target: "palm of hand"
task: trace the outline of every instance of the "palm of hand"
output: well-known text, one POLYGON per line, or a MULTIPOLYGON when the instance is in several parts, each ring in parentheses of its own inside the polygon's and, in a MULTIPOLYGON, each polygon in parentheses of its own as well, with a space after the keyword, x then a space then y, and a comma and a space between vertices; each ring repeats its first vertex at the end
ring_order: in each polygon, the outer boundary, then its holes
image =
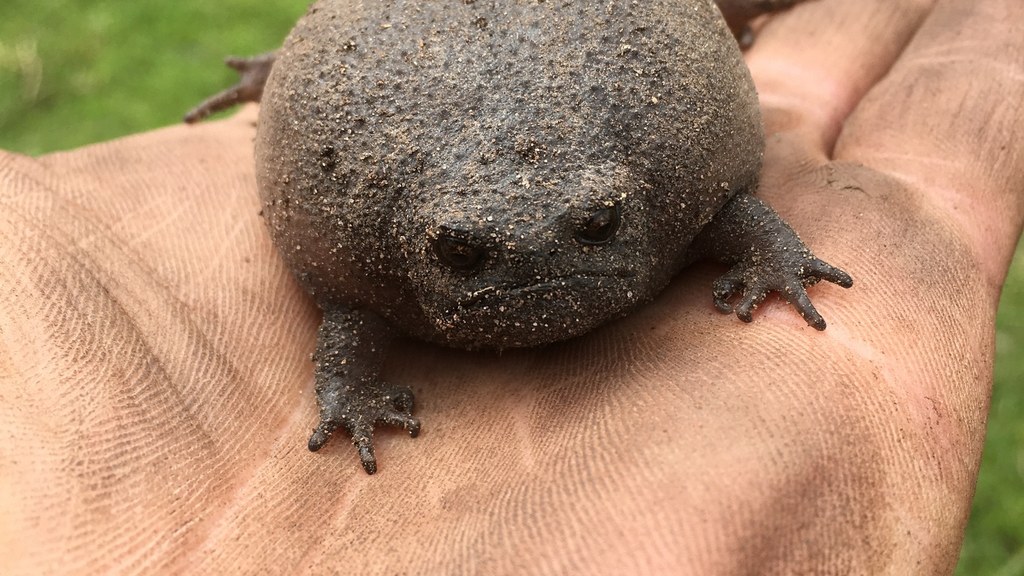
POLYGON ((1016 2, 816 2, 771 22, 748 57, 765 106, 769 137, 763 192, 820 256, 844 267, 859 280, 852 294, 822 284, 811 295, 831 326, 819 335, 782 303, 769 301, 750 326, 712 312, 709 291, 715 271, 701 267, 683 274, 659 300, 622 321, 565 345, 496 355, 463 353, 407 343, 387 376, 416 390, 425 432, 415 441, 385 430, 377 439, 382 472, 366 478, 344 441, 311 455, 303 445, 316 416, 309 362, 319 315, 274 253, 259 217, 251 166, 252 111, 213 126, 174 128, 36 161, 0 155, 5 215, 3 327, 6 351, 0 396, 6 433, 3 515, 10 568, 30 571, 52 552, 52 567, 93 570, 97 568, 328 571, 335 566, 378 566, 381 572, 514 572, 518 569, 701 572, 806 564, 877 573, 923 563, 941 570, 954 561, 979 457, 989 383, 994 306, 1022 217, 1013 186, 1024 181, 1024 158, 999 151, 1015 134, 977 128, 983 118, 997 118, 999 126, 1020 126, 1022 44, 1007 25, 1024 15, 1016 2), (989 77, 983 90, 968 82, 964 69, 980 59, 1003 62, 1018 73, 989 77), (973 32, 976 43, 953 44, 952 37, 973 32), (930 20, 909 49, 903 50, 930 13, 930 20))

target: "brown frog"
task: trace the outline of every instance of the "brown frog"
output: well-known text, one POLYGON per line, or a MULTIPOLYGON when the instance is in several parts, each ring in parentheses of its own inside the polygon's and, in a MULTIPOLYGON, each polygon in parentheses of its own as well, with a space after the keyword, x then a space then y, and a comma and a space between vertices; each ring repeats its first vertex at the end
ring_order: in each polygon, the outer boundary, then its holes
POLYGON ((787 7, 796 1, 719 0, 671 0, 598 2, 562 0, 321 0, 313 4, 277 54, 228 62, 243 72, 242 84, 202 104, 187 120, 241 101, 262 99, 256 147, 258 185, 267 222, 280 252, 324 313, 314 360, 320 420, 309 441, 309 450, 319 450, 338 427, 350 434, 368 474, 377 470, 371 435, 378 424, 402 427, 415 437, 420 429, 409 388, 390 386, 380 375, 391 337, 406 336, 465 349, 498 349, 539 345, 578 336, 654 298, 686 264, 709 257, 732 265, 712 287, 716 307, 746 320, 772 290, 781 293, 815 329, 826 328, 804 288, 824 279, 849 288, 851 276, 815 257, 773 210, 755 197, 765 144, 757 97, 734 36, 749 38, 748 20, 759 14, 787 7))

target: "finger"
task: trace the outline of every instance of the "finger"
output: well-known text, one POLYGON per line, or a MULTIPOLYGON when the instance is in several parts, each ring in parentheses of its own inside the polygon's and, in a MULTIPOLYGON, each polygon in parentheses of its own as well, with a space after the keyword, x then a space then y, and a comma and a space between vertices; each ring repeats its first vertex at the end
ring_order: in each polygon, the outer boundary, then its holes
POLYGON ((799 136, 811 155, 829 156, 844 120, 860 99, 890 69, 934 4, 934 0, 863 0, 852 2, 845 0, 820 0, 799 5, 787 12, 774 16, 762 30, 747 55, 747 61, 759 92, 768 133, 791 132, 799 136))
POLYGON ((875 87, 849 120, 836 149, 836 158, 857 162, 895 176, 915 189, 929 192, 919 200, 936 207, 954 222, 996 286, 1001 284, 1018 234, 1024 206, 1020 199, 1024 186, 1024 149, 1019 145, 1020 127, 1024 125, 1024 39, 1018 27, 1024 20, 1024 3, 1019 0, 942 0, 884 82, 875 87))

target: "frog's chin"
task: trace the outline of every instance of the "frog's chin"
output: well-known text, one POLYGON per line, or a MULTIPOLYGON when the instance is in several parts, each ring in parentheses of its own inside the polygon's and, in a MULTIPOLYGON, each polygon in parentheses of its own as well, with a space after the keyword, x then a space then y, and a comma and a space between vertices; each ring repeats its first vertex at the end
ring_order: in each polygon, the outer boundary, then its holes
POLYGON ((511 286, 487 285, 461 294, 461 298, 452 299, 457 303, 430 315, 435 333, 431 339, 450 346, 469 349, 502 349, 542 345, 579 336, 608 321, 623 315, 642 301, 644 291, 635 287, 631 277, 620 275, 593 275, 550 279, 527 285, 511 286))

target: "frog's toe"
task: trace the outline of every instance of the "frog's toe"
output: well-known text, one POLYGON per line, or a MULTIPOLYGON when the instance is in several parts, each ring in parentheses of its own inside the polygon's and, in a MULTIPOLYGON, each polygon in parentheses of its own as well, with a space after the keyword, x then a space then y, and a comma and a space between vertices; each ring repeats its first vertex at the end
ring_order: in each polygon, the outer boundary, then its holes
POLYGON ((753 321, 753 313, 758 307, 767 297, 770 292, 769 288, 765 286, 751 286, 745 290, 739 304, 735 306, 735 312, 738 318, 743 321, 749 323, 753 321))
POLYGON ((365 419, 357 418, 351 418, 346 421, 322 420, 309 439, 308 446, 309 450, 314 452, 323 447, 337 428, 344 427, 351 436, 353 444, 356 448, 363 468, 367 474, 374 474, 377 469, 372 437, 373 433, 373 425, 365 419))
POLYGON ((734 308, 730 302, 735 296, 744 292, 744 282, 741 274, 735 274, 736 270, 735 268, 713 282, 712 290, 714 305, 718 311, 724 314, 729 314, 733 312, 734 308))
POLYGON ((228 57, 225 61, 227 66, 237 71, 240 76, 239 80, 235 85, 208 98, 188 112, 183 121, 190 124, 198 122, 215 113, 246 102, 259 102, 262 97, 263 90, 276 57, 274 53, 269 53, 249 58, 228 57))
POLYGON ((346 423, 322 420, 310 438, 308 446, 311 451, 317 451, 327 442, 335 429, 344 426, 352 438, 353 444, 356 448, 363 468, 367 474, 374 474, 377 469, 372 437, 373 426, 364 420, 356 420, 346 423))
POLYGON ((409 387, 395 387, 388 390, 384 396, 386 403, 374 416, 374 424, 382 424, 399 428, 406 430, 411 437, 417 437, 420 430, 420 421, 411 415, 414 405, 414 395, 409 387))
POLYGON ((408 432, 410 436, 414 438, 418 436, 420 431, 420 423, 418 419, 412 416, 407 413, 395 410, 389 410, 379 415, 377 423, 404 429, 408 432))
POLYGON ((405 429, 413 439, 418 436, 420 429, 420 421, 405 412, 392 409, 384 409, 376 414, 372 424, 368 424, 366 420, 362 420, 355 426, 349 429, 353 443, 357 450, 362 466, 366 473, 372 475, 377 471, 377 464, 375 456, 373 441, 373 431, 377 425, 386 425, 405 429))
POLYGON ((820 259, 813 257, 807 265, 804 275, 805 278, 813 278, 815 283, 819 280, 825 280, 845 288, 850 288, 853 284, 853 280, 851 276, 840 268, 835 267, 820 259))
POLYGON ((716 309, 720 312, 726 314, 735 313, 740 320, 750 323, 753 319, 752 314, 765 299, 772 289, 769 285, 754 278, 747 266, 739 264, 713 283, 713 296, 716 309), (738 302, 734 304, 730 302, 739 297, 738 302))
POLYGON ((322 421, 314 430, 308 441, 308 448, 311 452, 315 452, 321 449, 327 442, 335 430, 340 424, 336 422, 326 421, 322 421))
POLYGON ((817 312, 806 291, 804 282, 794 280, 790 280, 783 289, 779 290, 780 295, 788 302, 796 308, 808 325, 820 331, 825 330, 827 326, 826 322, 822 316, 817 312))
POLYGON ((809 325, 820 331, 825 330, 827 326, 823 317, 817 312, 808 295, 805 288, 823 280, 833 283, 844 288, 850 288, 853 284, 853 279, 848 273, 815 257, 810 256, 798 277, 788 280, 784 288, 780 290, 781 295, 796 308, 809 325))
POLYGON ((397 410, 408 414, 412 412, 414 405, 414 396, 410 388, 406 387, 395 387, 388 391, 387 396, 390 400, 391 405, 397 410))
POLYGON ((361 464, 364 470, 367 474, 372 475, 377 471, 377 464, 372 439, 369 435, 354 438, 353 442, 357 449, 361 464))

